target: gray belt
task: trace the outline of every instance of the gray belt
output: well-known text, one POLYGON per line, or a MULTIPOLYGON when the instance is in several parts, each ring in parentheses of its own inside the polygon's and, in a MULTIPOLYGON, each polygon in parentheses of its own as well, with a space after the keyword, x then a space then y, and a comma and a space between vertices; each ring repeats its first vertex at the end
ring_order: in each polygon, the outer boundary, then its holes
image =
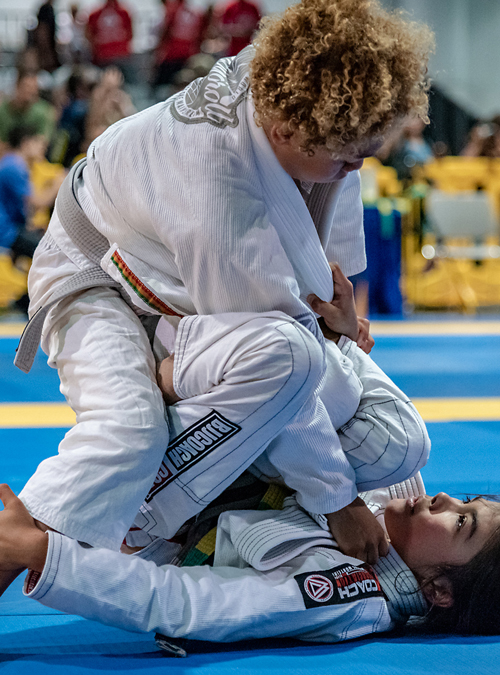
POLYGON ((83 271, 75 273, 71 278, 60 286, 47 303, 38 309, 26 326, 21 337, 14 362, 16 366, 26 373, 30 371, 40 342, 43 326, 47 313, 55 304, 68 297, 84 290, 98 286, 113 287, 121 290, 121 286, 100 268, 100 262, 109 248, 109 242, 102 234, 98 232, 84 213, 79 204, 76 195, 76 186, 83 180, 82 176, 87 160, 82 158, 72 169, 64 181, 59 191, 55 207, 62 225, 72 241, 85 256, 94 263, 94 266, 83 271))

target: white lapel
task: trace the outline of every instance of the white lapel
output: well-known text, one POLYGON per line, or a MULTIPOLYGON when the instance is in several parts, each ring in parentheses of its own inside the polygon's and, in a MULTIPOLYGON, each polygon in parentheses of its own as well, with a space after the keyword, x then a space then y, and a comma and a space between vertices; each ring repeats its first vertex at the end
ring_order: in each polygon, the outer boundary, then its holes
MULTIPOLYGON (((306 204, 293 180, 284 170, 279 163, 262 128, 258 127, 254 120, 254 106, 249 96, 246 103, 248 125, 257 162, 260 173, 264 199, 268 208, 271 222, 278 234, 284 250, 294 269, 301 293, 301 297, 305 298, 311 293, 315 293, 320 298, 329 301, 333 296, 332 274, 322 244, 328 241, 329 229, 324 219, 327 213, 333 213, 332 204, 325 210, 315 207, 314 213, 323 214, 321 221, 321 239, 306 204)), ((331 197, 325 194, 322 202, 334 200, 340 191, 335 184, 331 197)), ((329 191, 319 190, 323 194, 329 191)))

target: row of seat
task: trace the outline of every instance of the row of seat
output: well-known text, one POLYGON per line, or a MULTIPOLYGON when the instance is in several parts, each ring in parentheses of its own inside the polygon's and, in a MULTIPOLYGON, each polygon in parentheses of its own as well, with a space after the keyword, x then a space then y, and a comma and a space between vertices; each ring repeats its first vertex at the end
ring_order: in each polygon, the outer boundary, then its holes
POLYGON ((500 251, 499 228, 500 180, 500 159, 459 157, 445 157, 431 162, 420 168, 414 185, 403 193, 393 169, 383 166, 375 159, 368 160, 362 171, 362 194, 366 205, 381 204, 386 208, 387 195, 391 197, 395 208, 399 208, 394 196, 404 194, 407 202, 404 217, 407 221, 403 231, 403 269, 402 282, 407 300, 411 305, 426 307, 458 307, 465 311, 474 311, 480 306, 500 305, 500 251))

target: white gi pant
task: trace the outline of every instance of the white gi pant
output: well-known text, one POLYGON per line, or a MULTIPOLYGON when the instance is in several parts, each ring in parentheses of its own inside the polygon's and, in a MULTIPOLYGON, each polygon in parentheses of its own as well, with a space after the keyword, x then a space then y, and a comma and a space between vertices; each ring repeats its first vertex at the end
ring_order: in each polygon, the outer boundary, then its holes
MULTIPOLYGON (((348 454, 344 453, 334 427, 343 424, 357 411, 363 386, 358 375, 353 375, 353 362, 330 343, 327 349, 327 372, 321 399, 316 392, 325 368, 324 355, 318 341, 298 323, 281 312, 184 317, 180 324, 175 346, 174 388, 185 399, 166 411, 156 381, 155 361, 147 336, 136 315, 115 290, 99 288, 61 302, 48 316, 42 342, 51 366, 58 368, 62 392, 76 413, 77 422, 60 444, 58 455, 43 461, 20 495, 33 517, 72 538, 102 547, 118 548, 146 497, 135 523, 152 535, 171 538, 182 524, 216 497, 266 449, 256 468, 269 477, 281 476, 297 493, 298 502, 310 512, 321 514, 336 511, 356 498, 356 475, 348 459, 360 473, 364 465, 376 466, 394 482, 413 474, 425 463, 429 446, 422 421, 407 399, 370 360, 364 362, 368 389, 377 396, 377 387, 370 377, 383 383, 380 402, 402 410, 401 441, 394 452, 387 452, 387 442, 381 444, 380 433, 387 435, 383 418, 379 421, 377 406, 367 402, 359 411, 368 410, 361 430, 342 429, 348 454)), ((68 259, 49 234, 36 252, 30 287, 33 307, 43 303, 55 284, 89 263, 83 255, 72 254, 78 265, 68 259)))

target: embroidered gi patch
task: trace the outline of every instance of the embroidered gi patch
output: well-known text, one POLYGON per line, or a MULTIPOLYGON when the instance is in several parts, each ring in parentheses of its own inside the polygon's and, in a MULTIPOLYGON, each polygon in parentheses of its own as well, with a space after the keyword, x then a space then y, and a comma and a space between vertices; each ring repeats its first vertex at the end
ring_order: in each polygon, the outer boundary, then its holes
POLYGON ((189 85, 173 100, 171 111, 174 118, 186 124, 208 123, 218 128, 237 127, 239 123, 237 112, 238 105, 243 101, 247 94, 249 83, 248 65, 251 59, 252 53, 247 54, 231 61, 221 60, 215 65, 206 77, 196 79, 189 85))
POLYGON ((294 578, 300 589, 306 608, 315 608, 321 606, 343 604, 373 597, 384 597, 377 575, 369 565, 355 566, 348 563, 328 570, 296 575, 294 578))
POLYGON ((148 504, 154 496, 179 476, 197 463, 222 444, 241 430, 240 426, 230 421, 215 410, 200 420, 170 442, 154 483, 145 500, 148 504))

